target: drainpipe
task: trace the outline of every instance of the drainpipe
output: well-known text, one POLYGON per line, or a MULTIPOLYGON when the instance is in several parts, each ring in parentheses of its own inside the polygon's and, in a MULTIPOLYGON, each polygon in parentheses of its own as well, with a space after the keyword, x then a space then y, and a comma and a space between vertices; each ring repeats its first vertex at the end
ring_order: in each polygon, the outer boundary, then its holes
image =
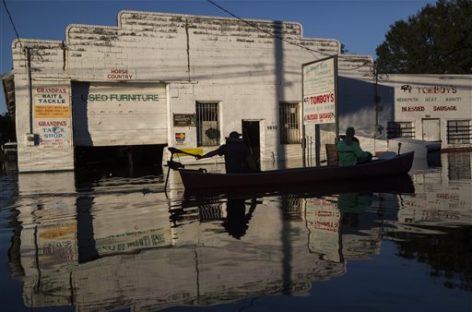
POLYGON ((378 119, 378 112, 379 108, 378 105, 379 101, 378 90, 378 73, 377 62, 374 62, 374 73, 375 77, 374 94, 375 115, 375 120, 374 139, 374 153, 376 153, 376 141, 378 133, 379 126, 378 119))
POLYGON ((31 55, 30 50, 31 50, 30 46, 25 48, 26 52, 27 61, 28 73, 29 93, 29 133, 32 134, 33 132, 33 102, 32 87, 32 83, 31 62, 31 55))

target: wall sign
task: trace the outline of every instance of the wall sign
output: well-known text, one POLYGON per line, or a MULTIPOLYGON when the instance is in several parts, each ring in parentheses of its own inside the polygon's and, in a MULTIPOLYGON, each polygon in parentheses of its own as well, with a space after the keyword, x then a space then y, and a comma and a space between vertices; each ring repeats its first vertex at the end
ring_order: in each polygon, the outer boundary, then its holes
POLYGON ((114 68, 105 73, 105 78, 108 80, 131 80, 135 78, 135 75, 128 70, 129 69, 119 68, 114 68))
POLYGON ((184 133, 175 133, 175 138, 176 144, 183 144, 185 142, 186 134, 184 133))
POLYGON ((173 121, 174 127, 195 127, 195 114, 174 114, 173 117, 173 121))
POLYGON ((57 120, 45 119, 43 120, 36 120, 36 124, 35 129, 39 136, 41 146, 50 146, 48 147, 57 146, 61 146, 70 143, 71 132, 70 121, 68 120, 57 120))
POLYGON ((413 114, 418 113, 422 116, 425 114, 449 112, 456 112, 460 114, 470 114, 470 106, 465 103, 470 103, 470 95, 456 86, 452 85, 430 84, 432 85, 406 84, 396 86, 395 91, 395 102, 399 113, 413 114))
POLYGON ((34 114, 35 118, 70 118, 71 115, 70 110, 70 103, 69 86, 55 86, 53 87, 37 87, 33 89, 33 94, 34 114))

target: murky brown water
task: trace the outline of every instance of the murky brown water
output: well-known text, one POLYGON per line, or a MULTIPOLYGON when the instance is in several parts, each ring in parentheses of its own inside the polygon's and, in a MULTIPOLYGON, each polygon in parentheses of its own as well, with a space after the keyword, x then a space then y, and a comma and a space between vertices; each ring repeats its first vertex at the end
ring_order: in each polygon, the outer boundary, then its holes
POLYGON ((112 173, 83 177, 70 172, 0 176, 0 278, 2 311, 177 311, 185 310, 242 311, 472 311, 472 261, 471 154, 442 154, 441 167, 429 168, 424 161, 417 162, 411 173, 412 190, 403 183, 388 189, 378 186, 356 192, 307 190, 274 194, 247 194, 243 196, 187 197, 176 175, 171 175, 168 193, 164 191, 164 173, 125 177, 112 173))

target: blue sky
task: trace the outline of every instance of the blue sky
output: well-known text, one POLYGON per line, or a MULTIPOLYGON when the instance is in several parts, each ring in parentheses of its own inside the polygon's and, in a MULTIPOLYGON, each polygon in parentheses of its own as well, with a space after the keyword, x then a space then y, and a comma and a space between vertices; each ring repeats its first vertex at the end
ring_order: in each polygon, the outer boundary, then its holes
MULTIPOLYGON (((370 55, 375 58, 375 48, 382 43, 391 25, 398 20, 405 20, 410 16, 415 14, 428 3, 435 4, 435 0, 240 0, 211 0, 241 18, 289 21, 302 23, 305 37, 330 38, 343 42, 349 53, 370 55)), ((118 12, 122 10, 130 10, 230 17, 229 15, 206 0, 104 0, 2 0, 7 4, 20 38, 56 40, 63 40, 66 27, 70 24, 86 24, 115 26, 118 12)), ((16 36, 4 6, 0 2, 0 44, 0 75, 12 70, 11 43, 16 36)), ((0 115, 6 111, 3 89, 0 98, 0 115)))

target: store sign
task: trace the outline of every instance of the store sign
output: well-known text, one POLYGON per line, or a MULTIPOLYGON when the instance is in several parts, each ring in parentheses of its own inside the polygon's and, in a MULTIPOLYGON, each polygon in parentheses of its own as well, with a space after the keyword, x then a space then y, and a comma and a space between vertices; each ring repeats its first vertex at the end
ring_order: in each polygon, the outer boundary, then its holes
POLYGON ((107 104, 116 104, 117 108, 122 104, 150 104, 152 105, 157 104, 165 100, 165 85, 156 85, 151 87, 147 84, 134 84, 128 83, 118 87, 112 86, 108 84, 91 84, 85 100, 87 101, 89 105, 107 104))
POLYGON ((57 120, 46 119, 42 120, 36 120, 36 124, 35 129, 39 136, 41 146, 60 146, 71 143, 69 142, 71 134, 70 120, 57 120))
POLYGON ((470 113, 470 105, 466 104, 472 101, 470 94, 452 85, 418 85, 404 84, 395 88, 395 98, 396 106, 399 112, 409 114, 420 113, 420 115, 435 113, 450 112, 455 112, 467 114, 470 113))
POLYGON ((195 127, 195 114, 174 114, 173 117, 173 121, 174 127, 195 127))
POLYGON ((322 60, 303 65, 303 116, 304 124, 327 124, 336 122, 336 103, 337 99, 336 95, 337 61, 335 57, 331 57, 322 60))
POLYGON ((159 94, 115 94, 113 93, 109 94, 95 93, 93 94, 89 94, 87 100, 90 102, 105 102, 109 101, 124 102, 153 102, 151 101, 158 102, 159 100, 159 94))
POLYGON ((136 76, 127 69, 119 68, 115 68, 106 72, 105 77, 108 80, 131 80, 135 78, 135 77, 136 76))
POLYGON ((69 86, 56 86, 54 87, 38 87, 33 89, 33 94, 34 114, 35 118, 70 118, 71 114, 70 109, 70 103, 69 86))

